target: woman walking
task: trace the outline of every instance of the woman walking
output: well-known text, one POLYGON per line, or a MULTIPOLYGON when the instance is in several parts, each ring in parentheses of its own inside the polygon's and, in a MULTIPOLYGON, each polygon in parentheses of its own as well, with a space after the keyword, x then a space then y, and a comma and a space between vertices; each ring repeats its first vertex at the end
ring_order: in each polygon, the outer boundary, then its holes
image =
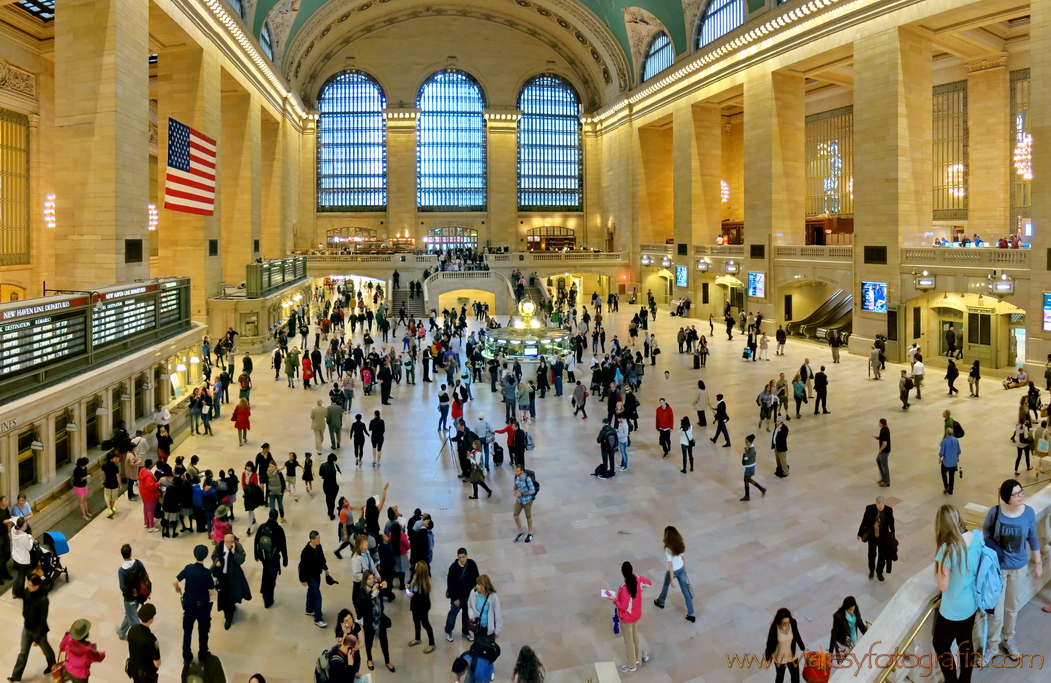
POLYGON ((435 644, 432 626, 429 621, 429 612, 431 608, 431 582, 428 565, 424 562, 418 562, 415 568, 414 575, 409 587, 410 597, 410 610, 413 619, 415 635, 414 639, 407 644, 411 647, 421 644, 421 627, 426 631, 428 638, 428 646, 422 651, 426 654, 431 654, 435 649, 435 644))
POLYGON ((247 433, 250 429, 250 420, 251 410, 249 404, 248 399, 240 399, 231 416, 231 419, 235 424, 238 435, 239 446, 247 444, 247 433))
POLYGON ((475 440, 469 454, 469 459, 471 467, 469 478, 473 488, 473 495, 469 499, 477 500, 479 486, 488 492, 488 497, 492 496, 492 491, 485 482, 485 472, 482 459, 480 441, 475 440))
POLYGON ((482 574, 477 579, 475 588, 471 592, 468 599, 468 616, 471 630, 475 633, 476 640, 492 643, 502 630, 502 616, 499 599, 490 578, 487 574, 482 574))
POLYGON ((706 413, 705 411, 709 404, 709 400, 704 381, 698 379, 697 386, 698 390, 693 402, 693 406, 697 414, 697 425, 703 427, 707 427, 706 413))
POLYGON ((945 378, 947 380, 948 388, 948 395, 951 396, 955 393, 958 394, 959 390, 955 388, 954 384, 960 373, 953 359, 949 358, 945 378))
POLYGON ((860 636, 868 630, 854 596, 847 596, 841 606, 833 615, 833 623, 830 640, 829 651, 838 663, 846 660, 846 655, 850 653, 860 636))
POLYGON ((970 394, 973 397, 979 397, 979 386, 981 377, 980 372, 980 362, 975 360, 969 372, 968 379, 970 394))
POLYGON ((957 508, 947 504, 938 509, 935 520, 935 531, 937 550, 935 558, 935 576, 942 597, 933 631, 933 648, 946 683, 970 683, 975 656, 972 635, 977 608, 976 575, 984 544, 982 536, 967 530, 957 508), (959 656, 953 656, 952 646, 955 641, 959 656), (958 660, 960 664, 959 674, 956 665, 958 660))
POLYGON ((636 575, 630 562, 623 562, 621 569, 624 582, 615 594, 610 591, 603 592, 614 604, 625 644, 626 652, 626 663, 619 667, 622 672, 634 672, 642 662, 649 661, 649 655, 640 649, 637 626, 642 614, 642 586, 653 585, 649 579, 636 575))
POLYGON ((313 377, 314 371, 312 362, 308 353, 304 349, 304 354, 302 360, 302 376, 304 389, 310 389, 310 381, 313 377))
POLYGON ((744 485, 745 493, 744 497, 740 499, 743 502, 750 500, 750 495, 749 484, 755 485, 760 490, 762 495, 765 496, 766 489, 757 483, 753 478, 755 473, 756 453, 754 446, 755 434, 750 434, 745 438, 746 449, 742 457, 742 465, 744 468, 744 485))
POLYGON ((88 493, 88 482, 91 476, 88 472, 87 466, 89 462, 88 457, 82 457, 77 459, 72 478, 72 486, 77 498, 80 511, 84 520, 90 520, 91 516, 89 513, 88 501, 87 497, 88 493))
POLYGON ((787 608, 779 608, 769 629, 764 659, 768 669, 772 662, 776 670, 775 683, 783 683, 786 668, 790 675, 791 683, 799 683, 800 677, 800 669, 798 661, 806 647, 798 631, 798 625, 787 608))
POLYGON ((307 451, 302 468, 303 472, 302 477, 305 492, 313 498, 312 483, 314 479, 312 454, 307 451))
POLYGON ((687 611, 686 620, 693 622, 697 621, 694 613, 692 590, 686 571, 684 555, 685 549, 684 543, 680 534, 674 526, 667 526, 664 531, 664 546, 667 568, 661 593, 654 603, 658 608, 663 609, 673 576, 678 582, 686 603, 687 611))
POLYGON ((241 487, 243 494, 243 503, 249 522, 247 533, 249 537, 252 533, 253 528, 256 524, 255 510, 262 505, 264 501, 263 497, 262 490, 259 486, 258 476, 252 461, 246 461, 241 477, 241 487))
MULTIPOLYGON (((366 572, 379 573, 369 550, 369 537, 364 534, 359 534, 353 539, 352 572, 352 599, 356 606, 363 590, 363 577, 366 572)), ((347 534, 351 533, 352 529, 348 524, 347 534)), ((349 510, 340 510, 348 512, 347 517, 349 520, 349 510)))
POLYGON ((91 625, 88 620, 81 619, 74 622, 69 631, 65 633, 60 643, 59 652, 66 653, 64 665, 65 675, 61 680, 76 683, 88 683, 91 665, 96 662, 102 662, 107 654, 98 651, 96 645, 88 641, 91 625))
POLYGON ((372 645, 378 634, 381 651, 383 655, 386 668, 391 672, 395 673, 395 668, 390 661, 387 633, 388 628, 391 624, 390 618, 384 615, 383 600, 380 594, 387 586, 382 582, 378 582, 375 574, 371 571, 365 571, 362 576, 361 588, 355 601, 355 608, 359 618, 363 620, 363 625, 366 653, 366 664, 369 670, 374 670, 374 664, 372 656, 372 645))
POLYGON ((1027 416, 1017 422, 1014 434, 1012 438, 1016 444, 1017 455, 1014 467, 1016 476, 1020 475, 1019 465, 1024 453, 1027 470, 1031 470, 1030 462, 1031 444, 1031 424, 1027 416))
POLYGON ((805 383, 801 380, 801 376, 798 372, 794 377, 792 383, 793 393, 796 409, 796 419, 800 418, 800 408, 802 403, 807 401, 805 383))
POLYGON ((696 443, 694 439, 691 424, 688 416, 682 416, 680 423, 680 445, 682 453, 683 463, 681 473, 687 473, 687 459, 689 462, 689 471, 692 472, 694 468, 693 449, 696 443))
POLYGON ((543 683, 545 678, 545 672, 544 667, 541 661, 534 651, 528 646, 522 646, 512 674, 512 683, 543 683))

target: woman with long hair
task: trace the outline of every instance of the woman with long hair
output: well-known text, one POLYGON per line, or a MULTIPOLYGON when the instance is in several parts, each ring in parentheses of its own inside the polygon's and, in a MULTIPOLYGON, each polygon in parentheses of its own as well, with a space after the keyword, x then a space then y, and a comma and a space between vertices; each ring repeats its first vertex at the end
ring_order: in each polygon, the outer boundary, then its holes
POLYGON ((469 499, 478 500, 478 490, 479 486, 487 491, 489 498, 492 494, 492 490, 485 482, 485 472, 483 465, 481 450, 482 450, 481 444, 479 440, 474 440, 470 451, 468 457, 471 467, 469 478, 473 488, 473 495, 469 496, 469 499))
POLYGON ((833 622, 830 640, 829 651, 838 661, 843 661, 846 655, 853 649, 861 635, 867 631, 867 626, 854 596, 847 596, 841 606, 833 615, 833 622))
POLYGON ((360 663, 361 655, 360 650, 363 638, 361 637, 362 625, 356 621, 354 613, 349 609, 344 608, 338 614, 335 629, 335 638, 337 647, 342 644, 343 639, 347 635, 354 635, 357 639, 357 646, 352 652, 348 654, 348 662, 353 664, 353 668, 360 671, 361 661, 360 663))
POLYGON ((371 571, 366 570, 362 576, 360 587, 355 603, 355 608, 359 616, 363 621, 363 625, 366 653, 366 665, 369 670, 374 670, 374 665, 372 657, 372 646, 375 639, 378 634, 381 649, 387 669, 394 674, 395 668, 390 661, 387 633, 387 629, 390 625, 390 619, 384 613, 381 592, 387 587, 386 583, 378 581, 376 575, 371 571))
POLYGON ((235 422, 235 426, 238 436, 239 446, 247 444, 247 433, 250 429, 250 421, 251 409, 247 398, 240 398, 231 416, 231 421, 235 422))
POLYGON ((409 586, 410 598, 410 610, 413 619, 415 634, 414 639, 408 643, 409 647, 420 645, 421 627, 426 631, 428 638, 428 646, 422 651, 427 655, 435 650, 433 630, 429 620, 429 612, 431 608, 431 582, 428 564, 424 562, 418 562, 411 582, 409 586))
POLYGON ((543 683, 545 676, 545 672, 544 667, 541 661, 534 651, 528 646, 522 646, 512 674, 512 683, 543 683))
POLYGON ((498 597, 489 575, 482 574, 477 579, 475 588, 471 592, 468 599, 468 614, 469 622, 476 627, 476 638, 491 642, 498 637, 502 628, 502 614, 498 597))
POLYGON ((789 672, 791 683, 799 683, 800 677, 800 669, 798 661, 805 649, 805 645, 799 633, 798 625, 788 609, 783 607, 778 609, 769 629, 764 658, 766 669, 773 663, 776 671, 775 683, 783 683, 785 671, 789 672))
POLYGON ((663 609, 673 575, 678 582, 686 603, 687 611, 686 619, 691 622, 696 622, 692 598, 692 589, 686 571, 684 555, 685 545, 681 535, 674 526, 667 526, 664 531, 664 548, 667 569, 664 579, 663 587, 659 597, 653 601, 658 608, 663 609))
POLYGON ((79 509, 84 520, 90 520, 88 501, 88 482, 91 476, 88 472, 87 466, 89 462, 88 457, 81 457, 77 459, 74 469, 72 480, 72 487, 76 495, 78 501, 79 509))
POLYGON ((605 590, 605 594, 615 606, 626 648, 626 663, 619 667, 622 672, 634 672, 642 662, 649 661, 649 655, 641 650, 638 636, 637 625, 642 615, 642 586, 653 585, 649 579, 636 575, 630 562, 625 561, 622 565, 621 570, 624 582, 616 594, 605 590))
POLYGON ((363 576, 366 571, 376 574, 378 570, 369 550, 369 537, 364 534, 359 534, 354 539, 353 543, 352 568, 352 598, 356 606, 362 588, 363 576))
POLYGON ((982 536, 967 530, 959 511, 955 506, 946 504, 938 509, 935 519, 936 554, 935 559, 935 577, 942 597, 933 631, 933 649, 946 683, 970 683, 975 656, 972 635, 977 609, 976 575, 984 544, 982 536), (957 644, 958 658, 952 655, 953 642, 957 644), (960 664, 959 675, 956 666, 957 660, 960 664))
POLYGON ((683 462, 681 473, 687 473, 687 459, 689 462, 689 471, 693 472, 694 466, 693 449, 695 442, 689 416, 684 416, 681 418, 679 431, 680 435, 680 444, 683 462))

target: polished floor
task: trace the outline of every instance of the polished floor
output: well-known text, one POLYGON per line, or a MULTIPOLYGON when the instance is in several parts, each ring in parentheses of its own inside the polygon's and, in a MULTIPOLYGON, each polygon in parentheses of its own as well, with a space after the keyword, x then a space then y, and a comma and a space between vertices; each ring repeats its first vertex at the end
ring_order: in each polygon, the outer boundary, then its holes
MULTIPOLYGON (((390 482, 388 501, 408 515, 417 506, 435 516, 435 596, 443 594, 445 570, 462 544, 496 586, 505 613, 497 680, 508 681, 518 649, 528 643, 541 655, 553 681, 613 681, 608 662, 623 662, 623 644, 611 631, 612 607, 598 592, 620 585, 619 565, 626 559, 657 585, 647 591, 640 634, 651 659, 638 674, 621 674, 621 679, 663 683, 773 680, 773 673, 728 669, 726 654, 761 652, 773 613, 781 605, 792 609, 808 645, 827 645, 832 613, 846 595, 855 595, 866 619, 873 620, 902 581, 932 562, 932 513, 949 498, 943 494, 936 455, 943 410, 950 408, 968 430, 963 442, 965 478, 958 482, 953 502, 993 504, 998 483, 1012 474, 1014 450, 1008 439, 1019 394, 1004 391, 989 371, 981 398, 949 397, 933 367, 922 398, 905 414, 897 401, 896 366, 888 365, 884 381, 867 380, 865 359, 844 354, 842 364, 832 365, 829 349, 803 342, 789 343, 786 356, 754 363, 741 360, 742 339, 716 331, 708 368, 694 371, 690 357, 676 353, 674 339, 679 321, 663 310, 654 326, 664 353, 642 383, 640 432, 634 436, 629 470, 606 482, 589 476, 599 459, 595 438, 605 411, 591 398, 591 420, 574 419, 568 396, 539 400, 534 449, 527 457, 543 486, 534 508, 537 537, 532 544, 513 544, 511 472, 495 468, 489 482, 495 492, 491 499, 468 500, 469 487, 456 480, 453 460, 436 430, 436 384, 395 387, 392 406, 385 408, 387 444, 381 469, 355 468, 349 445, 338 452, 347 479, 342 491, 358 504, 390 482), (829 415, 813 416, 813 402, 789 426, 790 478, 776 479, 767 431, 757 428, 756 396, 766 381, 784 372, 789 380, 807 356, 815 370, 823 363, 830 378, 829 415), (714 428, 698 429, 695 472, 681 475, 678 449, 662 460, 652 417, 658 398, 665 397, 677 415, 695 416, 691 404, 698 378, 727 396, 733 448, 715 447, 706 440, 714 428), (867 578, 865 548, 855 537, 864 507, 881 493, 895 509, 901 557, 884 584, 867 578), (672 523, 684 533, 697 622, 687 623, 681 594, 674 587, 663 612, 651 605, 663 576, 662 529, 672 523), (758 481, 770 487, 766 496, 742 502, 740 457, 746 433, 758 434, 758 481), (880 417, 888 418, 893 435, 892 487, 878 488, 874 438, 880 417)), ((177 681, 181 664, 181 609, 170 583, 202 536, 165 539, 142 529, 140 505, 121 500, 115 520, 95 519, 73 539, 66 561, 72 580, 53 591, 50 622, 54 647, 74 619, 87 618, 93 623, 92 636, 110 656, 93 670, 92 681, 122 681, 126 647, 113 634, 123 614, 116 578, 121 543, 131 543, 153 577, 163 658, 161 682, 177 681)), ((309 682, 317 655, 332 642, 332 629, 318 630, 303 612, 304 590, 296 579, 295 564, 310 529, 322 530, 336 586, 323 588, 326 619, 350 602, 350 561, 332 558, 336 533, 320 496, 285 502, 292 561, 278 583, 276 606, 265 611, 257 593, 261 572, 253 561, 245 565, 255 599, 242 605, 230 632, 214 620, 211 649, 221 657, 229 680, 240 683, 259 670, 270 683, 309 682)), ((204 468, 240 468, 268 440, 276 454, 314 450, 308 414, 322 390, 288 389, 261 366, 256 372, 249 446, 239 447, 226 409, 212 437, 192 436, 176 449, 175 455, 199 454, 204 468)), ((394 623, 390 636, 395 675, 384 670, 377 644, 375 681, 448 681, 452 659, 467 647, 462 638, 448 644, 440 634, 446 611, 439 597, 430 618, 438 634, 437 652, 405 647, 413 633, 403 595, 387 610, 394 623)), ((17 652, 21 606, 8 596, 0 600, 3 663, 12 666, 17 652)), ((503 404, 481 384, 467 414, 502 418, 503 404)), ((607 315, 607 327, 625 339, 629 313, 607 315)), ((41 655, 33 650, 25 680, 43 680, 41 655)), ((358 398, 354 407, 367 415, 379 407, 379 397, 358 398)), ((1022 672, 981 680, 1035 681, 1040 672, 1022 672)), ((1031 607, 1021 622, 1024 628, 1048 627, 1031 607)), ((240 501, 235 531, 246 531, 240 501)))

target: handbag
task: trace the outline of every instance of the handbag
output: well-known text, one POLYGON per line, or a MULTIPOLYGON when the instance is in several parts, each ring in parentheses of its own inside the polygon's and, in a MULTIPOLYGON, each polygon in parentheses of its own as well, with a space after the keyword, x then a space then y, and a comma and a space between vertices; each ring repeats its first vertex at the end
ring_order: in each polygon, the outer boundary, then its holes
POLYGON ((342 471, 336 465, 336 473, 335 478, 337 485, 342 486, 344 483, 344 477, 342 471))
POLYGON ((60 653, 60 657, 50 669, 50 675, 53 681, 60 682, 66 680, 67 673, 65 665, 66 663, 66 652, 64 651, 60 653))
POLYGON ((618 612, 615 606, 614 613, 612 618, 613 628, 613 633, 617 636, 620 632, 620 624, 618 612))
POLYGON ((481 616, 484 612, 489 596, 487 595, 479 612, 479 617, 473 618, 470 620, 468 628, 469 632, 477 636, 480 629, 480 624, 481 616))

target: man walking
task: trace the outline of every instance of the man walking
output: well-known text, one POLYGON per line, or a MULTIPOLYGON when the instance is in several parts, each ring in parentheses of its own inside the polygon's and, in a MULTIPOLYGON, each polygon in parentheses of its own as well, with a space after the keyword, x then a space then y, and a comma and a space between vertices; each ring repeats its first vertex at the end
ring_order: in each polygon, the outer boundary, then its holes
POLYGON ((467 549, 460 547, 457 552, 457 559, 450 566, 447 579, 447 590, 450 603, 450 608, 444 629, 447 640, 453 642, 452 633, 456 623, 457 615, 461 613, 461 634, 469 641, 473 641, 473 636, 469 630, 468 609, 468 599, 477 582, 479 571, 475 562, 468 557, 467 549))
POLYGON ((250 590, 242 567, 246 559, 246 553, 240 542, 236 540, 232 533, 227 533, 222 543, 216 545, 212 554, 213 572, 216 577, 216 586, 218 593, 218 605, 225 617, 224 629, 229 630, 231 626, 236 607, 242 600, 251 600, 250 590))
POLYGON ((587 391, 580 380, 577 380, 571 399, 575 409, 573 414, 575 417, 579 411, 583 414, 583 419, 587 419, 587 416, 585 406, 588 395, 587 391))
POLYGON ((781 356, 785 355, 784 350, 787 339, 787 333, 780 324, 775 334, 776 344, 776 355, 781 356))
POLYGON ((602 471, 601 478, 604 479, 612 478, 615 474, 615 454, 619 447, 619 438, 617 432, 611 424, 608 418, 603 418, 602 427, 596 440, 599 445, 602 458, 602 471))
POLYGON ((789 429, 784 423, 782 415, 778 415, 776 419, 776 424, 772 434, 771 443, 771 448, 775 451, 775 455, 777 466, 775 471, 775 475, 781 478, 789 476, 789 466, 787 460, 787 454, 788 450, 787 441, 789 429))
POLYGON ((341 441, 341 434, 343 418, 343 407, 333 398, 331 403, 326 410, 326 423, 330 438, 330 444, 333 449, 340 449, 341 441))
POLYGON ((203 662, 209 657, 208 638, 211 621, 212 598, 215 594, 215 583, 211 572, 203 565, 208 556, 208 548, 204 545, 197 545, 193 551, 195 562, 185 566, 173 582, 176 593, 182 595, 183 617, 183 655, 184 663, 188 664, 193 661, 191 646, 192 635, 195 622, 198 629, 199 646, 198 659, 203 662), (185 581, 185 589, 179 586, 181 581, 185 581))
POLYGON ((945 429, 945 434, 941 442, 939 452, 939 460, 941 467, 941 476, 945 494, 952 495, 954 491, 954 481, 959 462, 959 457, 962 453, 959 441, 954 435, 954 429, 950 426, 945 429))
POLYGON ((323 404, 321 399, 318 399, 315 407, 311 409, 310 417, 312 430, 315 438, 315 452, 321 455, 323 446, 323 439, 325 431, 327 427, 327 411, 323 404))
POLYGON ((722 394, 716 394, 717 403, 713 410, 713 420, 717 425, 717 429, 713 438, 709 439, 712 443, 716 442, 720 433, 724 435, 725 439, 724 447, 731 447, 730 438, 726 427, 726 423, 729 419, 726 411, 726 407, 722 394))
POLYGON ((868 543, 868 556, 869 580, 875 574, 879 581, 884 581, 884 568, 887 573, 891 572, 892 562, 889 558, 889 553, 895 532, 895 526, 892 507, 886 505, 883 496, 877 496, 874 504, 867 505, 857 536, 858 540, 868 543))
POLYGON ((279 512, 279 521, 284 523, 283 497, 286 487, 286 481, 283 473, 279 471, 276 463, 271 461, 268 466, 265 478, 267 498, 270 510, 279 512))
POLYGON ((281 571, 281 566, 288 567, 288 553, 285 533, 278 522, 278 512, 270 509, 268 521, 260 525, 256 533, 254 548, 254 559, 262 564, 262 580, 260 590, 264 603, 264 608, 270 608, 274 603, 274 592, 277 578, 281 571))
POLYGON ((327 624, 323 621, 322 608, 322 595, 320 589, 320 583, 322 572, 328 580, 329 574, 327 564, 321 544, 320 532, 312 530, 309 535, 309 541, 302 550, 298 570, 301 584, 307 587, 306 602, 306 614, 312 616, 316 627, 326 628, 327 624))
POLYGON ((805 384, 806 394, 809 398, 814 398, 814 373, 809 364, 809 358, 805 358, 804 362, 799 371, 800 377, 805 384))
POLYGON ((891 434, 886 419, 879 419, 880 428, 879 435, 875 437, 879 444, 879 449, 876 460, 880 473, 881 479, 878 486, 887 487, 890 485, 889 461, 889 455, 891 451, 891 434))
POLYGON ((49 674, 56 661, 55 654, 47 639, 49 629, 48 622, 49 601, 47 591, 43 588, 41 577, 35 574, 29 576, 26 582, 22 611, 23 617, 23 626, 20 650, 11 676, 8 681, 20 681, 26 666, 31 647, 36 644, 46 659, 45 675, 49 674))
MULTIPOLYGON (((656 428, 659 433, 659 443, 663 451, 663 457, 666 458, 670 451, 671 441, 671 431, 674 427, 674 416, 671 408, 662 397, 656 410, 655 424, 656 428)), ((610 471, 612 471, 612 454, 610 460, 610 471)), ((603 423, 608 423, 608 420, 603 423)))
MULTIPOLYGON (((246 370, 241 373, 238 378, 239 388, 239 398, 250 400, 250 393, 252 386, 250 372, 246 370)), ((251 362, 246 353, 245 361, 251 362)))
POLYGON ((831 335, 829 342, 832 351, 833 363, 840 363, 840 349, 842 345, 842 339, 840 338, 838 330, 834 330, 831 335))
POLYGON ((908 410, 910 406, 909 399, 909 393, 913 387, 913 382, 912 378, 908 376, 906 370, 902 369, 900 372, 899 385, 899 396, 903 410, 908 410))
POLYGON ((922 354, 917 353, 915 357, 915 361, 912 367, 912 377, 916 392, 916 396, 917 400, 922 399, 921 390, 925 372, 925 367, 922 361, 922 354))
POLYGON ((823 414, 829 414, 827 407, 827 393, 828 379, 825 371, 825 367, 821 366, 814 378, 814 385, 816 396, 814 415, 818 414, 820 407, 823 414))
POLYGON ((513 494, 516 500, 513 514, 518 532, 514 542, 518 542, 524 539, 527 544, 533 540, 533 528, 531 514, 532 505, 537 491, 531 477, 525 473, 524 469, 520 463, 515 463, 514 469, 515 476, 513 494), (527 521, 527 533, 523 533, 519 515, 524 510, 527 521))
POLYGON ((139 592, 141 584, 141 573, 145 572, 144 568, 140 562, 132 557, 132 548, 128 543, 121 546, 122 564, 118 571, 118 581, 124 603, 125 617, 117 631, 118 638, 124 640, 127 636, 129 629, 139 623, 138 612, 140 603, 139 598, 139 592))
POLYGON ((133 683, 158 683, 158 671, 161 664, 161 658, 158 640, 151 630, 157 611, 156 607, 152 604, 146 603, 139 608, 137 614, 138 623, 129 630, 127 636, 129 651, 129 656, 127 664, 127 672, 133 683))
POLYGON ((878 345, 874 342, 870 351, 869 360, 869 365, 873 378, 877 380, 880 379, 881 361, 881 353, 878 345))

